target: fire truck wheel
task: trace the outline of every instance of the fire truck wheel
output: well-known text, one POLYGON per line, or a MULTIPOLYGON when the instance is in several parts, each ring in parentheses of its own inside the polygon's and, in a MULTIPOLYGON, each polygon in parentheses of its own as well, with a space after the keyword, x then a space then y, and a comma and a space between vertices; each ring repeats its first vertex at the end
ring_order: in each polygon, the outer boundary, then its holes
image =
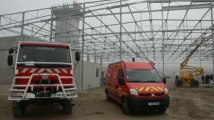
POLYGON ((122 112, 127 115, 131 114, 131 111, 129 107, 126 99, 124 98, 122 101, 122 112))
POLYGON ((111 100, 111 98, 106 92, 106 100, 109 101, 111 100))
POLYGON ((108 93, 107 89, 105 93, 106 95, 106 100, 109 101, 111 100, 111 98, 108 94, 108 93))
POLYGON ((66 114, 71 114, 73 109, 73 105, 71 100, 64 100, 63 105, 63 113, 66 114))
POLYGON ((190 83, 190 87, 199 87, 199 83, 198 80, 192 80, 190 83))
POLYGON ((25 107, 19 102, 13 102, 12 104, 12 108, 14 117, 22 117, 24 114, 25 107))

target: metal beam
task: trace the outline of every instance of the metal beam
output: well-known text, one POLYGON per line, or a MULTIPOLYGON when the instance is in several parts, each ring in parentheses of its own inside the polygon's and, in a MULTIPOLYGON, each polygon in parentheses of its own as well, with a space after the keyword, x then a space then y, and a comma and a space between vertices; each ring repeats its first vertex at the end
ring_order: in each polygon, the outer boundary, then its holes
POLYGON ((212 5, 208 4, 194 4, 196 5, 191 5, 189 9, 189 5, 185 5, 173 6, 167 6, 161 8, 165 11, 168 10, 172 11, 173 10, 182 10, 195 9, 201 9, 208 8, 212 5))
POLYGON ((147 2, 152 3, 164 3, 177 2, 210 2, 210 0, 147 0, 147 2))

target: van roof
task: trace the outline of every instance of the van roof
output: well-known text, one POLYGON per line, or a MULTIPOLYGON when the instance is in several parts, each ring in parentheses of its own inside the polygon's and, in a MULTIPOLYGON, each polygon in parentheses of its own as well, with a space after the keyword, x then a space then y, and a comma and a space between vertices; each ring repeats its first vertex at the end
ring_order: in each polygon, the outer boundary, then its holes
POLYGON ((124 62, 126 67, 126 69, 154 69, 154 66, 149 62, 124 62))
POLYGON ((26 41, 28 42, 21 42, 20 41, 21 45, 30 46, 44 46, 57 47, 69 47, 69 44, 57 43, 41 42, 30 42, 26 41))

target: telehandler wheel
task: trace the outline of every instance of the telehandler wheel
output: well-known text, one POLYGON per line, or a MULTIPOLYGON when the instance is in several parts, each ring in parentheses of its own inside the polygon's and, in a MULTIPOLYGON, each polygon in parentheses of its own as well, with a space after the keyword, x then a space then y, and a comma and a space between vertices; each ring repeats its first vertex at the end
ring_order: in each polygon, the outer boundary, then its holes
POLYGON ((130 115, 131 114, 131 110, 129 106, 128 105, 127 100, 124 98, 122 101, 122 112, 126 115, 130 115))
POLYGON ((63 113, 66 114, 71 114, 73 109, 73 107, 72 100, 66 100, 68 99, 64 100, 63 105, 63 113))
POLYGON ((12 101, 12 108, 14 117, 23 117, 24 115, 25 107, 19 102, 14 101, 13 103, 12 101))
POLYGON ((190 87, 194 87, 195 88, 199 87, 199 81, 197 80, 192 80, 190 83, 190 87))
POLYGON ((176 80, 175 83, 176 87, 182 87, 183 85, 183 81, 180 79, 176 80))

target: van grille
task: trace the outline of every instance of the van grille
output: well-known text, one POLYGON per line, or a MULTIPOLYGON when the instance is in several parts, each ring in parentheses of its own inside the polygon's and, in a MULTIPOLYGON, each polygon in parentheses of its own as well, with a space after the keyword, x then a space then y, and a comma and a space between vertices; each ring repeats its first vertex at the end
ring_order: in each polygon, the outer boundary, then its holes
POLYGON ((162 93, 140 93, 139 96, 147 97, 152 96, 164 96, 166 94, 162 93))

